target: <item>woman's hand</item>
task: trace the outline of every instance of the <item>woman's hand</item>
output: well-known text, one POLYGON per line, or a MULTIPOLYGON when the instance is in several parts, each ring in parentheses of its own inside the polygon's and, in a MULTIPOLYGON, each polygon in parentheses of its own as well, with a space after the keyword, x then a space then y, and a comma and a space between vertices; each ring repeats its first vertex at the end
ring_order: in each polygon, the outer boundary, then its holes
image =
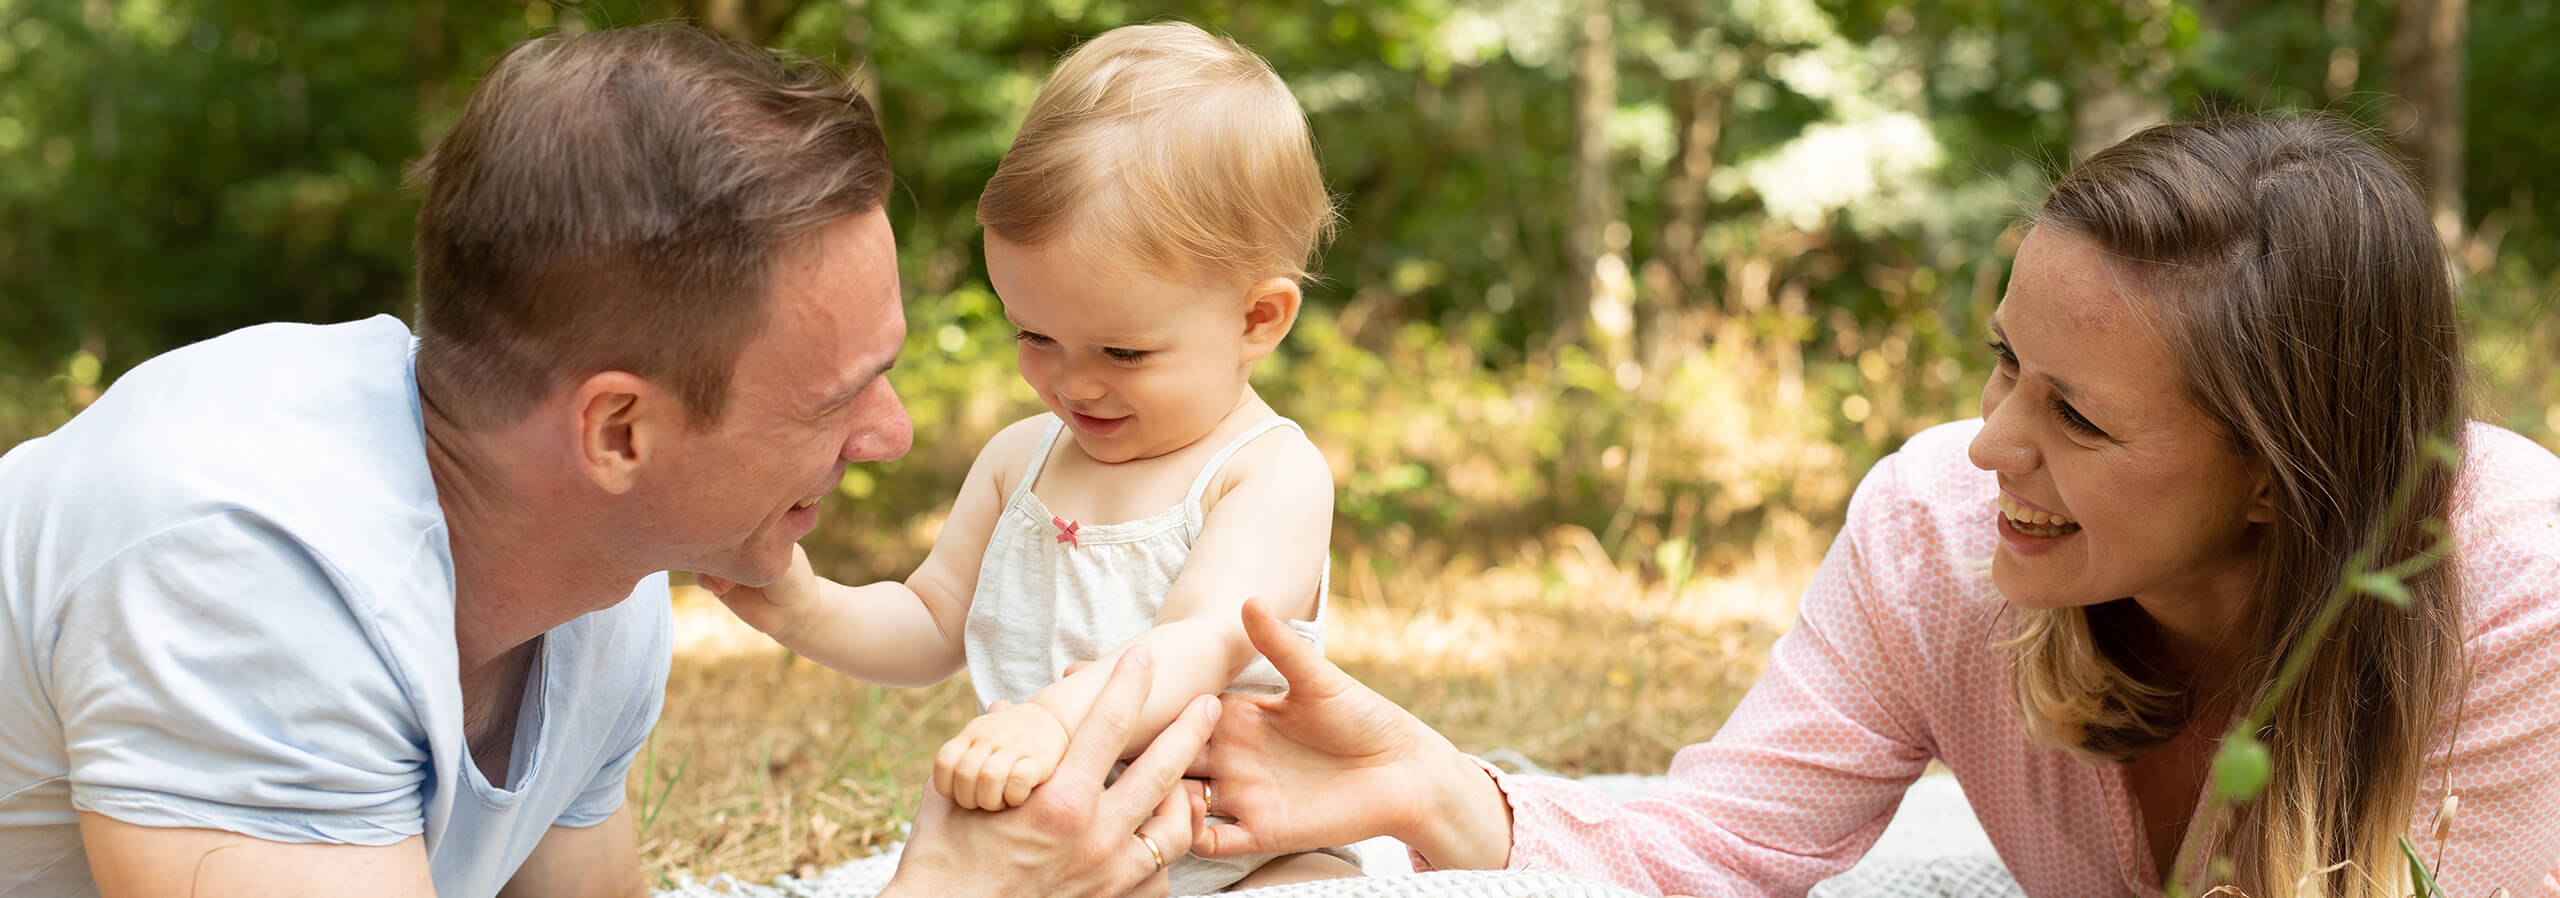
POLYGON ((1316 849, 1388 834, 1411 844, 1436 866, 1498 868, 1509 858, 1509 808, 1491 778, 1429 726, 1325 660, 1255 599, 1244 605, 1243 618, 1248 637, 1289 683, 1288 692, 1273 696, 1225 695, 1223 716, 1206 750, 1193 765, 1189 788, 1196 812, 1232 818, 1237 822, 1204 827, 1193 848, 1205 856, 1316 849))
POLYGON ((1164 865, 1191 851, 1194 822, 1177 783, 1213 728, 1220 710, 1208 696, 1195 699, 1106 790, 1104 783, 1153 682, 1151 659, 1142 647, 1125 652, 1090 712, 1075 730, 1058 771, 1019 807, 997 812, 963 810, 928 787, 911 838, 883 898, 960 895, 1114 896, 1167 893, 1164 865))

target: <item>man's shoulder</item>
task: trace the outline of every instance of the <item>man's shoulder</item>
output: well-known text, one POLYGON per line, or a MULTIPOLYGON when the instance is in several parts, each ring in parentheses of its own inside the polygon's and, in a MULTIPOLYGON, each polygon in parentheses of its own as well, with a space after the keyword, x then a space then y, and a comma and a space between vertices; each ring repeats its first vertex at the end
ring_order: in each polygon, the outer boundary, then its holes
POLYGON ((408 332, 395 319, 381 318, 337 325, 262 325, 175 350, 132 369, 92 405, 52 434, 15 448, 0 464, 0 538, 14 544, 45 532, 79 534, 80 540, 47 540, 57 551, 42 562, 83 566, 144 536, 216 516, 252 517, 290 536, 337 574, 391 567, 405 572, 428 547, 424 535, 441 527, 410 368, 408 332))

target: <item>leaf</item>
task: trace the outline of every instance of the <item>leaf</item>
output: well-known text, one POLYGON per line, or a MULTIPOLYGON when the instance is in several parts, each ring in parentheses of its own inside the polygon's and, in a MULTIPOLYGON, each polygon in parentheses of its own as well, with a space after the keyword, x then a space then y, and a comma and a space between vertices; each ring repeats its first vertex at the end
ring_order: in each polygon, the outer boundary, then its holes
POLYGON ((2217 798, 2240 802, 2252 801, 2263 791, 2271 775, 2271 757, 2267 748, 2252 735, 2245 733, 2236 733, 2227 738, 2216 754, 2213 764, 2214 787, 2217 798))
POLYGON ((2386 572, 2375 572, 2358 575, 2353 581, 2357 591, 2374 595, 2397 607, 2408 607, 2411 601, 2411 594, 2398 577, 2386 572))
POLYGON ((2425 867, 2416 848, 2404 833, 2398 840, 2403 853, 2409 864, 2413 883, 2421 888, 2419 898, 2446 898, 2446 893, 2425 867))

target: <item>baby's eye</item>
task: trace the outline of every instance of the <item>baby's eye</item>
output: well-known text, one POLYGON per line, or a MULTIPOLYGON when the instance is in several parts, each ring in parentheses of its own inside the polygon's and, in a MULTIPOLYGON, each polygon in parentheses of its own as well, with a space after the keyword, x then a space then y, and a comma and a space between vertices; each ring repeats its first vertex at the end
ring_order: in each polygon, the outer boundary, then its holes
POLYGON ((1148 351, 1106 347, 1103 351, 1114 360, 1126 363, 1133 363, 1141 360, 1150 354, 1148 351))
POLYGON ((1015 339, 1020 343, 1034 345, 1044 345, 1050 342, 1050 338, 1041 334, 1024 330, 1016 330, 1015 339))

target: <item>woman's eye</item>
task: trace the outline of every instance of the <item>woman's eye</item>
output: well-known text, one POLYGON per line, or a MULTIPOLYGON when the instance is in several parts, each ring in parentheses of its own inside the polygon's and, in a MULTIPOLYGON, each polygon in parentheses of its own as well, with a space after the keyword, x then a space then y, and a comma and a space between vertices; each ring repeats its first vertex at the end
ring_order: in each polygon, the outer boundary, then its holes
POLYGON ((1015 337, 1018 343, 1033 345, 1043 345, 1051 341, 1047 336, 1040 334, 1023 330, 1017 330, 1015 337))
POLYGON ((1988 348, 1992 351, 1998 361, 1999 368, 2007 369, 2013 368, 2019 363, 2014 353, 2005 341, 1995 339, 1987 343, 1988 348))
POLYGON ((1106 348, 1102 351, 1115 360, 1126 363, 1140 361, 1148 355, 1149 351, 1114 348, 1106 348))
POLYGON ((2059 397, 2050 400, 2051 406, 2067 429, 2088 436, 2103 438, 2108 436, 2106 432, 2096 426, 2059 397))

